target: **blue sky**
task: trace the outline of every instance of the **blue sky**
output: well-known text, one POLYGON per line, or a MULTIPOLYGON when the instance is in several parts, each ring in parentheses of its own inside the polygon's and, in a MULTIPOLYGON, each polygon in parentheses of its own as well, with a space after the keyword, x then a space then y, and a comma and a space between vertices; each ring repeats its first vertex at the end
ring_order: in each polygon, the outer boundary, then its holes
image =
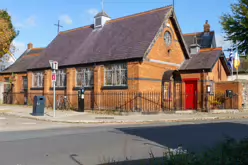
MULTIPOLYGON (((17 46, 18 50, 15 55, 17 57, 26 49, 26 45, 30 42, 34 43, 34 47, 44 47, 48 45, 57 34, 57 27, 53 25, 60 19, 63 26, 62 31, 87 25, 93 23, 93 18, 96 13, 101 10, 101 0, 62 0, 58 1, 54 0, 0 0, 1 9, 7 9, 12 16, 12 20, 16 28, 20 31, 20 35, 15 39, 14 44, 17 46)), ((189 33, 197 31, 202 31, 205 20, 209 20, 211 26, 211 30, 215 30, 218 46, 228 47, 229 43, 223 41, 223 35, 221 27, 219 23, 219 18, 223 12, 230 12, 230 4, 236 2, 236 0, 175 0, 175 8, 177 17, 183 33, 189 33)), ((104 5, 104 9, 113 19, 116 18, 149 10, 172 4, 172 0, 105 0, 104 5)))

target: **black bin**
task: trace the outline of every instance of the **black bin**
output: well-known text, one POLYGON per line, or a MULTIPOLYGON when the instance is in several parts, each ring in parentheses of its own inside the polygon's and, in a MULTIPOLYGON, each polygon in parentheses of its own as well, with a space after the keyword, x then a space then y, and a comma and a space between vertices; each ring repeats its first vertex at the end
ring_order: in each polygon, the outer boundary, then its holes
POLYGON ((36 96, 34 97, 33 110, 33 115, 36 116, 44 116, 44 114, 45 104, 46 100, 44 96, 36 96))
POLYGON ((78 91, 78 111, 80 112, 84 112, 84 88, 82 88, 82 89, 78 91))

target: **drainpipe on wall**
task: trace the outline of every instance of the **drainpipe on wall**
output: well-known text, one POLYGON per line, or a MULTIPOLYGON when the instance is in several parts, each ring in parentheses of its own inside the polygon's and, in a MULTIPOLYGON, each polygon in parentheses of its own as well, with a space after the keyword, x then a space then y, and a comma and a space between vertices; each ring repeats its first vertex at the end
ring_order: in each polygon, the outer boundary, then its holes
POLYGON ((202 105, 203 110, 207 109, 207 104, 206 106, 207 102, 207 99, 205 93, 205 72, 203 69, 202 74, 202 83, 203 81, 202 86, 203 90, 202 88, 203 94, 203 107, 202 105))
POLYGON ((209 111, 209 95, 207 91, 206 90, 206 83, 205 70, 203 70, 203 80, 204 78, 203 82, 204 80, 203 88, 204 94, 204 98, 206 98, 206 109, 208 113, 209 111))

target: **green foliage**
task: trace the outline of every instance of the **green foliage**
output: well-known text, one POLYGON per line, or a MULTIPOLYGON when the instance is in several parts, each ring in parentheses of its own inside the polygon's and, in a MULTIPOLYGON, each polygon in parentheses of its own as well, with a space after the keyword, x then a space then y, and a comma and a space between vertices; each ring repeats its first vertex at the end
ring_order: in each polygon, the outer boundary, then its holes
POLYGON ((15 80, 15 74, 13 72, 11 76, 9 79, 9 84, 13 84, 13 83, 15 80))
POLYGON ((222 105, 225 101, 225 94, 221 93, 216 93, 214 97, 214 98, 209 101, 211 105, 215 107, 216 106, 222 105))
POLYGON ((248 150, 248 139, 244 139, 240 141, 236 141, 233 139, 227 139, 226 141, 203 153, 198 154, 188 153, 179 154, 173 155, 169 157, 165 157, 163 164, 166 165, 235 165, 247 165, 248 163, 248 156, 247 158, 248 150))
POLYGON ((232 41, 238 48, 240 53, 245 52, 247 53, 248 47, 248 0, 238 0, 238 3, 231 4, 231 8, 232 14, 226 13, 221 16, 221 20, 220 22, 224 31, 226 34, 226 39, 232 41))
POLYGON ((11 44, 14 39, 18 36, 19 32, 20 31, 16 31, 12 23, 11 18, 11 17, 6 10, 0 10, 0 36, 1 34, 0 43, 0 57, 7 53, 12 53, 8 50, 13 49, 14 49, 14 46, 12 45, 11 44))
POLYGON ((224 142, 219 144, 212 148, 204 152, 200 153, 188 153, 185 151, 180 147, 174 150, 169 150, 165 152, 163 157, 162 158, 158 158, 154 157, 153 153, 150 153, 150 159, 147 161, 128 160, 123 162, 118 162, 111 160, 112 161, 109 160, 105 161, 104 165, 139 165, 247 165, 248 163, 248 139, 244 139, 240 141, 237 141, 233 139, 227 138, 224 142))

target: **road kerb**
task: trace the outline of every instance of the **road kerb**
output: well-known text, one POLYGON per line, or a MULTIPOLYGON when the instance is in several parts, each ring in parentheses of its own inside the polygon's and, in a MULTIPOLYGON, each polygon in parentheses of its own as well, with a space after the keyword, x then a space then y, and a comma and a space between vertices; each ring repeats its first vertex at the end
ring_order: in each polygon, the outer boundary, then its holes
POLYGON ((248 118, 248 116, 233 116, 235 117, 227 116, 220 116, 202 117, 183 118, 166 119, 150 120, 112 120, 114 119, 108 120, 65 120, 44 118, 32 116, 29 116, 17 114, 6 112, 0 112, 0 114, 4 114, 6 115, 13 116, 35 120, 42 121, 54 122, 65 123, 86 124, 133 124, 152 123, 163 123, 182 122, 199 121, 210 120, 208 121, 214 120, 241 119, 248 118))

